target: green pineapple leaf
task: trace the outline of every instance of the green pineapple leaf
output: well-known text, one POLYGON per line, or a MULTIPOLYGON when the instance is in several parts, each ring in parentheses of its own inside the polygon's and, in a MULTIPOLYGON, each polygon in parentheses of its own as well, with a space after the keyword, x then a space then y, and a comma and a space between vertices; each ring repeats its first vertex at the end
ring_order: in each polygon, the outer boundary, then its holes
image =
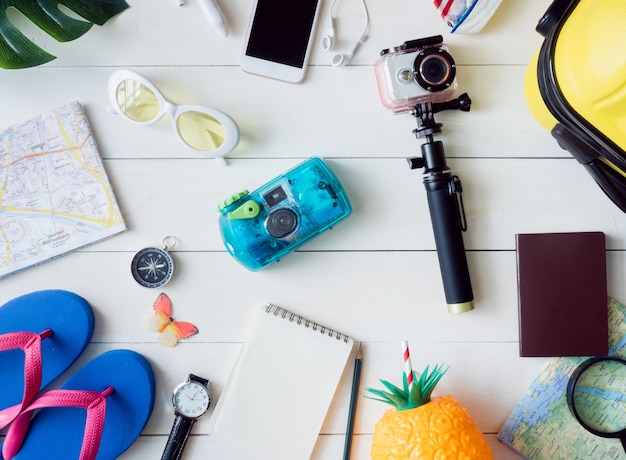
POLYGON ((8 18, 7 9, 12 7, 18 10, 40 28, 58 41, 63 42, 74 40, 84 34, 95 24, 102 25, 109 19, 129 7, 125 0, 0 0, 0 67, 7 69, 18 69, 41 65, 56 58, 36 45, 23 34, 8 18), (84 19, 80 20, 69 16, 59 9, 60 3, 84 19))
POLYGON ((380 380, 383 385, 389 390, 389 392, 382 390, 371 388, 365 390, 379 397, 376 398, 367 396, 368 398, 389 404, 393 406, 398 410, 406 410, 422 406, 430 402, 430 398, 433 390, 447 371, 448 367, 444 369, 442 365, 438 364, 431 371, 428 365, 418 378, 414 370, 413 372, 414 382, 409 392, 407 375, 403 372, 403 389, 396 386, 385 380, 380 380))
POLYGON ((366 388, 366 390, 380 397, 376 398, 370 396, 366 396, 367 398, 386 403, 395 406, 398 404, 402 404, 402 400, 389 393, 385 392, 381 390, 370 388, 366 388))
POLYGON ((404 391, 398 387, 385 380, 380 380, 380 382, 396 396, 404 400, 406 400, 408 395, 408 390, 404 390, 404 391))
POLYGON ((447 368, 444 370, 442 365, 436 365, 433 370, 429 374, 429 366, 426 366, 419 379, 415 380, 415 384, 409 396, 409 404, 414 407, 418 407, 429 402, 432 392, 443 376, 446 372, 447 368))
POLYGON ((381 380, 384 386, 390 390, 390 393, 383 390, 368 388, 366 390, 377 396, 378 398, 367 397, 367 398, 387 403, 396 407, 404 405, 407 399, 407 394, 399 388, 387 381, 381 380))

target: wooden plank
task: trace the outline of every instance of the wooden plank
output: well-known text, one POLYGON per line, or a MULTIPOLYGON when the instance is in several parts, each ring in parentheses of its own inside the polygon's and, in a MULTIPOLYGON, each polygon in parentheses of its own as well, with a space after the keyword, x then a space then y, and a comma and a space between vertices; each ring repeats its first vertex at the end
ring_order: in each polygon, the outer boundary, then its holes
MULTIPOLYGON (((417 140, 412 132, 416 127, 416 120, 409 114, 392 115, 380 102, 374 71, 370 65, 339 70, 327 67, 313 68, 305 85, 289 85, 273 80, 247 75, 236 66, 220 67, 134 67, 160 88, 167 98, 178 104, 208 105, 231 115, 240 126, 242 141, 229 157, 237 159, 304 158, 314 155, 344 158, 389 158, 402 159, 419 154, 422 140, 417 140)), ((11 110, 0 112, 0 126, 7 126, 73 100, 83 103, 103 157, 107 159, 142 158, 202 159, 206 157, 186 147, 177 140, 169 116, 152 126, 139 126, 111 113, 107 84, 112 68, 88 67, 69 72, 64 68, 39 67, 27 72, 8 72, 0 74, 0 97, 11 110)), ((526 105, 522 91, 525 66, 473 66, 458 68, 458 93, 467 92, 474 101, 470 113, 450 112, 438 114, 436 120, 443 124, 442 133, 437 139, 444 141, 447 158, 527 158, 548 157, 571 158, 532 117, 526 105)))

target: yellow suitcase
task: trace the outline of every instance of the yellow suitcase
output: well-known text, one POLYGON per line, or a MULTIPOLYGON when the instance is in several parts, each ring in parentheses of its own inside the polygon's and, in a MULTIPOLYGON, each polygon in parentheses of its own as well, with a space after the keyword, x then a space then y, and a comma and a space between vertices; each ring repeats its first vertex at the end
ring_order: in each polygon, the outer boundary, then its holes
POLYGON ((525 97, 532 114, 555 138, 560 146, 570 152, 590 173, 605 193, 622 211, 626 212, 626 0, 555 0, 538 23, 536 30, 546 39, 528 66, 525 81, 525 97))

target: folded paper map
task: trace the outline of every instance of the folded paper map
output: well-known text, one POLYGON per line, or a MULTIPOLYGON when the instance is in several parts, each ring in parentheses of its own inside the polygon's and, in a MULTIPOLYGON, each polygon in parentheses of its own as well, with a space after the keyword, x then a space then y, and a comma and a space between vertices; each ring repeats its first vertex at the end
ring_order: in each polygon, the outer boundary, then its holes
POLYGON ((14 125, 0 131, 0 278, 51 259, 71 251, 100 241, 125 230, 125 224, 106 173, 95 141, 83 108, 79 102, 73 102, 27 121, 14 125))
MULTIPOLYGON (((498 435, 498 440, 527 458, 535 460, 576 459, 597 460, 624 459, 624 452, 619 439, 609 439, 593 435, 580 425, 569 410, 566 398, 567 385, 571 375, 580 363, 587 358, 580 357, 549 358, 538 375, 505 422, 498 435)), ((608 301, 609 329, 609 355, 626 358, 626 307, 610 297, 608 301)), ((624 397, 622 393, 606 395, 615 398, 610 404, 621 411, 624 397)), ((611 378, 610 374, 601 378, 611 378)))

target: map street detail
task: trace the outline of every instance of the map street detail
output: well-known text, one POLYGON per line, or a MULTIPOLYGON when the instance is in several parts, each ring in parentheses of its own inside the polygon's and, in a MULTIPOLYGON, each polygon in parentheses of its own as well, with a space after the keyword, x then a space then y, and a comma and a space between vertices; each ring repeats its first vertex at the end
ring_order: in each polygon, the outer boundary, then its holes
POLYGON ((0 132, 0 278, 79 248, 95 243, 125 230, 125 224, 106 173, 88 121, 80 103, 75 101, 26 122, 14 125, 0 132))
MULTIPOLYGON (((574 418, 567 404, 566 391, 569 379, 574 371, 586 358, 579 357, 549 358, 537 377, 505 422, 498 435, 499 440, 527 458, 535 460, 612 460, 625 459, 626 455, 618 438, 608 439, 591 434, 574 418)), ((602 391, 602 404, 592 398, 585 399, 582 403, 591 405, 587 407, 578 407, 579 411, 590 414, 590 419, 600 420, 608 415, 619 428, 600 431, 616 431, 626 428, 626 403, 624 393, 624 378, 616 378, 615 372, 602 372, 601 366, 596 374, 591 376, 594 386, 582 391, 595 392, 597 387, 616 391, 602 391)), ((609 327, 609 355, 626 359, 626 307, 614 299, 608 298, 609 327)))

